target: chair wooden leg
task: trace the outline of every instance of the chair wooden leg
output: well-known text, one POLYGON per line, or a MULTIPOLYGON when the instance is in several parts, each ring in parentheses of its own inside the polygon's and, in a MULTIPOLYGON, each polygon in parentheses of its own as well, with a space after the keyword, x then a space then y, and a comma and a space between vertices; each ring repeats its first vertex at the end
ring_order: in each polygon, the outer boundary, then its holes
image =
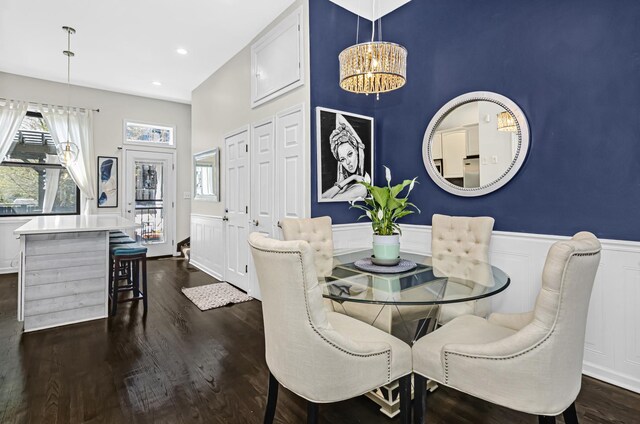
POLYGON ((131 280, 133 295, 134 297, 138 297, 140 294, 140 268, 138 259, 130 262, 131 270, 131 280))
POLYGON ((141 275, 142 280, 143 300, 144 312, 146 315, 147 311, 148 304, 147 283, 147 261, 146 256, 141 259, 142 265, 142 277, 141 275))
POLYGON ((317 424, 318 422, 319 410, 318 404, 310 401, 307 401, 307 424, 317 424))
POLYGON ((279 384, 275 377, 269 372, 268 392, 267 403, 265 409, 264 424, 272 424, 274 419, 276 409, 277 399, 279 384))
POLYGON ((566 424, 578 424, 578 419, 576 410, 575 406, 575 402, 574 401, 563 413, 564 420, 566 424))
POLYGON ((538 420, 539 418, 539 424, 555 424, 556 422, 556 420, 554 416, 547 416, 539 415, 538 420))
POLYGON ((111 306, 111 316, 115 316, 117 311, 118 295, 119 277, 121 262, 119 258, 115 256, 114 261, 114 275, 112 287, 111 306))
POLYGON ((400 416, 400 424, 410 424, 411 418, 411 374, 409 374, 400 378, 399 383, 400 416))
POLYGON ((414 402, 413 406, 414 424, 423 424, 425 419, 426 413, 428 390, 426 389, 427 379, 419 374, 414 373, 414 402))

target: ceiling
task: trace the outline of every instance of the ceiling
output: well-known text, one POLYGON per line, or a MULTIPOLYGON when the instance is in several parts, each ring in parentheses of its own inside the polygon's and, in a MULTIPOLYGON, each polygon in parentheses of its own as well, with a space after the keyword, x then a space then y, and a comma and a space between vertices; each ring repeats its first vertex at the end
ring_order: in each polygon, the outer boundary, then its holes
POLYGON ((329 0, 334 3, 350 11, 355 14, 372 21, 376 20, 390 13, 396 9, 412 0, 329 0))
POLYGON ((1 0, 0 5, 0 71, 66 83, 66 58, 61 51, 66 50, 67 34, 60 28, 65 25, 73 27, 78 31, 71 39, 71 49, 76 54, 71 63, 71 84, 188 103, 191 99, 191 91, 245 46, 295 0, 110 0, 106 1, 72 0, 1 0), (179 48, 185 48, 189 54, 181 55, 175 51, 179 48), (154 80, 162 85, 153 85, 154 80))

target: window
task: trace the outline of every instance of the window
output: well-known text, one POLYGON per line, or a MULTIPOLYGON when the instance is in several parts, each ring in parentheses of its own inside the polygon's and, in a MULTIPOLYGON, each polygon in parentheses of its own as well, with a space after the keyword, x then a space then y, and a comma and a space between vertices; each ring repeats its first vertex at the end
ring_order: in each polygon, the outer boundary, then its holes
POLYGON ((45 122, 40 113, 29 111, 23 120, 9 152, 0 165, 0 216, 56 215, 69 214, 80 214, 80 192, 67 170, 58 163, 55 146, 45 122))
POLYGON ((140 123, 125 121, 124 138, 124 142, 127 144, 147 145, 154 145, 160 147, 175 147, 175 128, 170 126, 166 126, 151 124, 140 123))

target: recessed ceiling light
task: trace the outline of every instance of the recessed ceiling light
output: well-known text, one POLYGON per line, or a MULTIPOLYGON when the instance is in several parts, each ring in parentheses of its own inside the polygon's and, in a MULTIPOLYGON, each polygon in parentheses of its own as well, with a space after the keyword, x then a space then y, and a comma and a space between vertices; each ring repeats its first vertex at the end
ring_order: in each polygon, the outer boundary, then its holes
POLYGON ((153 81, 152 84, 156 86, 160 86, 163 84, 159 81, 153 81))
POLYGON ((182 48, 178 48, 176 51, 177 53, 181 55, 185 55, 189 53, 188 52, 186 49, 182 48))

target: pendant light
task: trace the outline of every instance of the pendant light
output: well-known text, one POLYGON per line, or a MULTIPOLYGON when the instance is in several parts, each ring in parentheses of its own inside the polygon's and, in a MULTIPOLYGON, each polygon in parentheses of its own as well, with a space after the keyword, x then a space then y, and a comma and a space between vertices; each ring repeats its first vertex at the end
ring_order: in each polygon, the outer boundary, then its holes
POLYGON ((61 165, 66 167, 72 163, 77 159, 79 150, 77 145, 71 141, 70 130, 70 115, 71 111, 70 98, 71 87, 70 86, 70 67, 71 59, 74 55, 70 48, 70 36, 76 32, 74 28, 66 26, 61 27, 67 34, 68 43, 67 44, 67 50, 62 51, 67 58, 67 92, 68 96, 67 109, 67 136, 66 143, 59 143, 56 149, 61 165))
POLYGON ((517 125, 515 119, 511 113, 504 111, 497 114, 497 130, 500 131, 513 132, 517 132, 517 125))
POLYGON ((359 17, 356 38, 356 44, 345 49, 339 54, 340 74, 340 88, 353 93, 376 94, 379 100, 379 93, 387 92, 401 88, 406 82, 406 68, 408 52, 405 47, 395 43, 381 41, 381 21, 379 21, 379 40, 374 42, 375 30, 375 1, 373 2, 374 14, 372 24, 372 36, 370 42, 358 43, 359 17))

